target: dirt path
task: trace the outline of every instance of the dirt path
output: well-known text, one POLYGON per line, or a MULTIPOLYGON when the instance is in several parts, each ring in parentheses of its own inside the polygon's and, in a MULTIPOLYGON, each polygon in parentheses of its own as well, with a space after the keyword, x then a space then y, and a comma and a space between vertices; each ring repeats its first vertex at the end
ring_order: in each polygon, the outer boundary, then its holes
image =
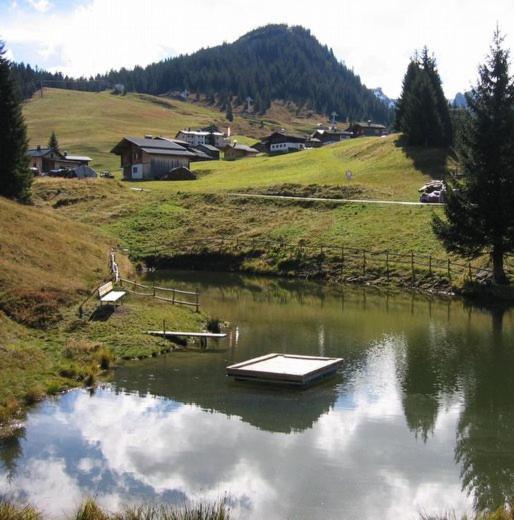
POLYGON ((228 196, 239 197, 282 200, 304 201, 319 202, 329 202, 339 204, 353 203, 356 204, 384 204, 406 206, 444 206, 444 203, 428 203, 404 201, 382 200, 350 199, 336 199, 330 198, 308 197, 293 196, 273 195, 256 194, 234 193, 229 193, 228 196))

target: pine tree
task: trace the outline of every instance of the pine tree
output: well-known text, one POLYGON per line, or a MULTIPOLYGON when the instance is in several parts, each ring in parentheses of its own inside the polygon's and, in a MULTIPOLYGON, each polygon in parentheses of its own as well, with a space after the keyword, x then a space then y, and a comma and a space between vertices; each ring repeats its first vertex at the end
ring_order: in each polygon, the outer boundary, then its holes
POLYGON ((395 123, 395 127, 404 134, 407 144, 417 146, 429 146, 448 147, 451 142, 451 122, 448 104, 444 96, 440 79, 437 69, 435 59, 428 54, 428 48, 424 47, 420 58, 416 53, 409 63, 403 82, 402 94, 397 104, 395 123))
POLYGON ((26 202, 30 197, 30 189, 32 181, 32 174, 28 167, 26 127, 22 115, 20 102, 17 93, 17 89, 11 74, 9 61, 5 57, 5 48, 3 42, 0 42, 0 164, 0 195, 26 202))
POLYGON ((436 102, 437 111, 441 126, 441 145, 448 146, 452 143, 452 126, 449 109, 449 104, 444 94, 442 86, 442 82, 438 72, 435 58, 429 55, 428 47, 424 46, 421 57, 421 64, 423 69, 427 74, 432 86, 436 102))
POLYGON ((402 83, 402 93, 396 104, 395 122, 394 126, 397 131, 401 131, 404 114, 408 96, 411 91, 413 83, 419 72, 419 66, 416 59, 412 58, 409 64, 402 83))
POLYGON ((230 99, 229 98, 227 102, 226 115, 226 119, 231 122, 232 122, 234 118, 233 113, 232 104, 230 99))
POLYGON ((57 137, 54 130, 53 132, 52 130, 48 143, 48 147, 54 149, 58 151, 59 149, 59 145, 57 137))
POLYGON ((494 282, 502 284, 507 282, 504 269, 504 255, 514 251, 514 80, 509 75, 509 52, 501 47, 503 40, 497 28, 487 61, 480 66, 477 86, 466 96, 469 108, 467 115, 463 119, 457 149, 463 180, 449 179, 446 209, 446 221, 434 216, 433 229, 448 251, 458 253, 469 258, 474 258, 485 252, 489 253, 492 261, 494 282))

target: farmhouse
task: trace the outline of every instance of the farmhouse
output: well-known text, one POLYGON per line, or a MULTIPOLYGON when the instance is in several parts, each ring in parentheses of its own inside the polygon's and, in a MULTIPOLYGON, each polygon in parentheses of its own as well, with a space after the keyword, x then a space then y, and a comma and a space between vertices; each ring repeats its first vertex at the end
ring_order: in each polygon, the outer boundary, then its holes
POLYGON ((245 157, 254 157, 260 152, 256 149, 246 145, 240 144, 234 142, 232 145, 227 145, 224 149, 224 160, 234 160, 245 157))
POLYGON ((27 151, 27 155, 30 159, 30 167, 36 169, 40 175, 49 173, 53 170, 62 169, 62 168, 73 169, 82 165, 87 166, 91 160, 91 157, 84 156, 70 155, 53 148, 37 146, 36 148, 30 149, 27 151))
POLYGON ((198 131, 194 131, 189 129, 182 129, 176 135, 176 139, 184 141, 190 145, 194 146, 205 145, 212 145, 219 148, 224 147, 226 143, 223 133, 216 131, 206 131, 202 130, 198 131))
POLYGON ((309 138, 306 144, 315 147, 338 142, 342 140, 349 139, 353 136, 352 132, 345 131, 341 131, 336 129, 324 130, 326 129, 317 129, 309 138))
POLYGON ((210 159, 215 160, 219 160, 220 158, 220 149, 212 145, 206 144, 203 145, 201 144, 197 146, 196 145, 195 149, 202 152, 207 155, 210 159))
POLYGON ((387 135, 387 131, 385 125, 374 123, 370 120, 366 122, 360 122, 354 123, 349 126, 347 130, 348 131, 353 133, 355 137, 364 136, 380 136, 387 135))
POLYGON ((159 179, 167 174, 173 169, 180 167, 184 167, 188 169, 191 161, 196 159, 198 156, 172 140, 156 137, 145 136, 145 138, 129 137, 123 138, 110 152, 120 156, 124 179, 129 180, 136 180, 159 179))
POLYGON ((263 151, 265 151, 271 154, 276 153, 286 153, 292 151, 304 150, 305 146, 306 138, 296 135, 286 134, 282 132, 274 132, 268 136, 261 139, 258 147, 263 151))

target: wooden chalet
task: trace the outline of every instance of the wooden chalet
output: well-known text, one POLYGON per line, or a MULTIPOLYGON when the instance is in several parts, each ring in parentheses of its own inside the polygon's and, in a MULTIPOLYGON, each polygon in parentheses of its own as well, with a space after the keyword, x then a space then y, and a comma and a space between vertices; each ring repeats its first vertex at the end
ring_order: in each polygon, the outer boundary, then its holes
POLYGON ((234 160, 246 157, 254 157, 260 152, 256 149, 242 144, 234 143, 231 145, 227 145, 224 149, 224 160, 234 160))
POLYGON ((257 147, 261 150, 271 154, 280 153, 287 153, 291 151, 297 151, 305 149, 306 138, 298 135, 288 134, 281 132, 274 132, 267 136, 262 138, 256 147, 257 147))
POLYGON ((355 137, 364 136, 380 136, 387 135, 387 130, 385 125, 373 122, 370 120, 366 122, 359 122, 353 123, 348 127, 347 131, 352 132, 355 137))
POLYGON ((345 131, 334 129, 327 129, 329 130, 322 129, 318 129, 311 135, 306 143, 308 146, 315 147, 321 146, 338 142, 344 140, 349 139, 353 137, 353 133, 345 130, 345 131))
POLYGON ((184 167, 189 169, 191 162, 199 159, 199 155, 176 142, 174 140, 157 137, 146 136, 146 138, 128 137, 123 138, 110 152, 120 156, 124 179, 129 180, 140 180, 159 179, 165 176, 172 170, 179 167, 184 167))
POLYGON ((40 175, 46 174, 59 169, 73 169, 83 165, 88 166, 92 159, 86 156, 70 155, 66 152, 60 152, 58 149, 38 146, 35 148, 27 150, 27 155, 30 159, 30 166, 34 171, 40 175))

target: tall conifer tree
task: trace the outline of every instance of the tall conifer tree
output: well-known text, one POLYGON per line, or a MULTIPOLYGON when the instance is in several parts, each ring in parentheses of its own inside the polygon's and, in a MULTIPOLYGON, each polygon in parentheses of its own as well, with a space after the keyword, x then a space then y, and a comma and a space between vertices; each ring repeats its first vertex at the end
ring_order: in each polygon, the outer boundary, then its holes
POLYGON ((54 130, 53 132, 52 130, 48 143, 48 147, 57 150, 59 150, 59 145, 57 137, 54 130))
POLYGON ((0 42, 0 173, 0 195, 26 202, 30 197, 30 189, 32 181, 32 174, 28 167, 26 127, 22 115, 20 102, 15 84, 11 74, 9 61, 5 57, 5 48, 3 42, 0 42))
POLYGON ((496 30, 490 52, 484 64, 480 66, 478 83, 466 97, 469 109, 463 121, 457 145, 457 151, 463 179, 450 178, 446 208, 446 221, 434 216, 433 229, 448 251, 458 253, 470 258, 476 257, 483 252, 489 252, 493 266, 494 282, 502 284, 507 282, 504 269, 504 256, 514 250, 514 82, 509 73, 509 52, 502 47, 503 40, 498 30, 496 30))
POLYGON ((442 89, 441 80, 437 70, 435 59, 429 55, 428 50, 425 46, 420 57, 416 54, 411 60, 403 81, 402 95, 398 101, 396 111, 395 128, 403 133, 408 145, 445 147, 451 144, 452 135, 449 108, 442 89))

